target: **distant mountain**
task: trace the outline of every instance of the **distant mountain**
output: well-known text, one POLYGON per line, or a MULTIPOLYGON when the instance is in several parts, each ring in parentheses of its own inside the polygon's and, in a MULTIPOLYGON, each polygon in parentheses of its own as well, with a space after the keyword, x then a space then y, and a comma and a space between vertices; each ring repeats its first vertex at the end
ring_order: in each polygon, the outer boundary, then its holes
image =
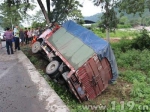
MULTIPOLYGON (((102 13, 97 13, 97 14, 90 16, 88 16, 84 17, 84 20, 90 20, 94 22, 98 22, 99 21, 101 16, 102 16, 102 13)), ((128 20, 133 20, 134 19, 141 18, 139 14, 138 13, 134 14, 130 14, 124 13, 124 16, 128 18, 128 20)), ((149 10, 147 9, 145 9, 144 14, 143 12, 142 17, 144 17, 144 18, 149 16, 150 14, 149 10)), ((117 8, 116 10, 118 17, 120 14, 117 8)))
POLYGON ((97 14, 90 16, 88 16, 84 17, 84 20, 89 20, 95 22, 99 21, 101 16, 102 16, 102 13, 97 13, 97 14))

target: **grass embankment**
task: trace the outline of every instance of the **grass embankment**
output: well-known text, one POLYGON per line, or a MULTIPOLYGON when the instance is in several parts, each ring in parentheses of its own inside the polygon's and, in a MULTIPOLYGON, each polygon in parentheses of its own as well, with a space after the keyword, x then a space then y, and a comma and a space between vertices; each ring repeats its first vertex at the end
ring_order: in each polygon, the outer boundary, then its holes
MULTIPOLYGON (((81 104, 77 101, 75 97, 63 86, 55 83, 54 81, 50 80, 48 82, 50 85, 57 93, 69 108, 70 108, 71 112, 149 112, 150 108, 148 107, 150 103, 150 87, 149 89, 150 81, 150 69, 149 71, 150 65, 150 51, 147 49, 137 50, 132 47, 133 43, 139 41, 127 40, 122 40, 116 43, 112 43, 112 47, 115 55, 119 70, 119 76, 115 84, 109 85, 107 89, 99 96, 94 100, 92 101, 88 101, 81 104), (96 106, 98 107, 91 107, 91 105, 96 106), (106 105, 107 107, 105 108, 102 107, 106 105), (88 105, 90 107, 85 107, 88 105)), ((38 54, 32 54, 31 52, 31 48, 27 47, 23 47, 22 50, 36 67, 43 76, 45 76, 45 69, 48 62, 44 60, 42 56, 38 54)))

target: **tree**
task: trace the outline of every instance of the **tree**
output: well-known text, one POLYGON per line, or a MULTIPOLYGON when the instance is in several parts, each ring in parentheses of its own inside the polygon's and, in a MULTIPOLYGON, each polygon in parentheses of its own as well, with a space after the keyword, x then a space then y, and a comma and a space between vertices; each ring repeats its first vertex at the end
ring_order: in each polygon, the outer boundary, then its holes
POLYGON ((133 0, 119 0, 121 1, 117 3, 119 4, 117 4, 120 9, 120 13, 122 11, 124 11, 128 14, 134 13, 135 15, 138 11, 141 16, 142 12, 144 12, 144 11, 147 7, 150 11, 150 0, 135 0, 137 1, 133 0))
POLYGON ((46 26, 46 22, 40 22, 34 21, 32 24, 32 28, 38 28, 38 27, 42 28, 46 26))
POLYGON ((80 10, 78 10, 79 5, 81 8, 82 4, 81 6, 77 0, 53 0, 49 1, 51 0, 46 0, 47 12, 46 11, 42 3, 41 4, 41 0, 38 0, 38 2, 41 8, 47 22, 48 25, 50 21, 51 22, 61 22, 65 20, 66 18, 71 17, 69 18, 73 17, 72 18, 76 19, 76 17, 81 18, 82 16, 80 15, 82 15, 80 10), (53 10, 50 10, 51 7, 53 7, 53 10))
POLYGON ((36 12, 34 16, 33 16, 29 18, 33 20, 31 21, 37 21, 35 22, 41 23, 46 21, 44 16, 41 10, 40 10, 36 12))
MULTIPOLYGON (((41 0, 37 0, 38 3, 43 13, 45 18, 48 25, 50 24, 50 21, 46 11, 44 6, 41 0)), ((47 1, 48 0, 46 0, 46 1, 47 1)))
POLYGON ((103 14, 101 18, 101 21, 99 26, 106 30, 106 37, 109 43, 110 38, 109 35, 110 30, 115 30, 115 27, 116 29, 118 22, 119 24, 119 21, 117 17, 117 12, 116 14, 115 7, 118 2, 116 1, 118 0, 94 0, 94 4, 97 6, 98 6, 102 7, 100 8, 104 10, 103 14))
POLYGON ((140 18, 138 19, 131 19, 130 22, 131 26, 134 27, 141 24, 141 19, 140 18))
POLYGON ((119 19, 119 24, 123 24, 123 25, 127 23, 128 23, 128 18, 124 16, 119 19))
MULTIPOLYGON (((37 0, 38 3, 42 11, 42 13, 43 13, 47 23, 49 25, 50 22, 60 22, 65 20, 66 18, 71 17, 79 16, 80 19, 81 16, 81 12, 82 11, 78 10, 78 6, 81 6, 77 0, 46 0, 47 12, 42 2, 42 0, 37 0), (51 10, 50 8, 52 7, 53 9, 51 10)), ((28 5, 24 5, 25 6, 24 8, 24 12, 26 12, 26 11, 30 5, 29 0, 6 0, 5 3, 6 1, 9 5, 10 6, 16 5, 17 6, 23 5, 24 4, 23 3, 28 5)))
POLYGON ((124 12, 128 14, 131 14, 138 15, 136 14, 140 15, 141 19, 140 23, 138 19, 136 21, 132 20, 131 19, 131 24, 133 25, 137 25, 138 23, 138 26, 141 22, 141 25, 148 25, 148 22, 146 22, 150 19, 147 17, 149 14, 145 15, 145 16, 144 18, 142 14, 148 9, 150 12, 150 0, 135 0, 137 1, 131 0, 120 0, 120 2, 118 2, 118 6, 120 10, 120 12, 124 12))
POLYGON ((9 0, 5 2, 0 4, 0 10, 2 17, 2 21, 1 25, 3 28, 7 27, 11 27, 9 28, 13 27, 14 24, 18 24, 19 25, 22 20, 26 18, 25 17, 28 15, 25 13, 27 7, 31 9, 32 9, 32 5, 29 5, 25 3, 26 4, 22 4, 18 5, 18 2, 14 3, 13 1, 9 0))

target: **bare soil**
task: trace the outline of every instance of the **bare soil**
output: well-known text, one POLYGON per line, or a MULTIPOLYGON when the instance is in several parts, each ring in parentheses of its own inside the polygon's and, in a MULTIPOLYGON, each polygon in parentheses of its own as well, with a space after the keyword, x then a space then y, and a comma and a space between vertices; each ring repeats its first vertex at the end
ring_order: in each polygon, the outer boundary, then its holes
POLYGON ((118 78, 115 84, 109 84, 107 88, 95 99, 93 101, 89 101, 85 102, 85 104, 100 105, 100 104, 108 106, 108 104, 109 106, 112 101, 114 101, 118 102, 118 103, 122 101, 129 100, 130 98, 130 94, 132 86, 131 84, 119 78, 118 78))
MULTIPOLYGON (((110 43, 119 42, 121 39, 122 38, 110 38, 110 43)), ((104 40, 107 40, 105 37, 104 40)))

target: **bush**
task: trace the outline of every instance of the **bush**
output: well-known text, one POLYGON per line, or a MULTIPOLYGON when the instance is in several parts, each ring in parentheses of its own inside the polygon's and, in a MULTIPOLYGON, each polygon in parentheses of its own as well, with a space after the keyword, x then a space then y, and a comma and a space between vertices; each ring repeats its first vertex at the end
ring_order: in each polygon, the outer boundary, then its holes
POLYGON ((112 45, 113 50, 118 51, 118 50, 122 52, 126 52, 127 50, 131 49, 132 40, 130 40, 125 37, 124 37, 119 41, 121 42, 115 43, 110 44, 112 45))
POLYGON ((133 48, 142 50, 146 49, 150 49, 150 37, 147 30, 145 29, 143 29, 139 35, 138 34, 137 38, 133 39, 133 42, 131 46, 133 48))

